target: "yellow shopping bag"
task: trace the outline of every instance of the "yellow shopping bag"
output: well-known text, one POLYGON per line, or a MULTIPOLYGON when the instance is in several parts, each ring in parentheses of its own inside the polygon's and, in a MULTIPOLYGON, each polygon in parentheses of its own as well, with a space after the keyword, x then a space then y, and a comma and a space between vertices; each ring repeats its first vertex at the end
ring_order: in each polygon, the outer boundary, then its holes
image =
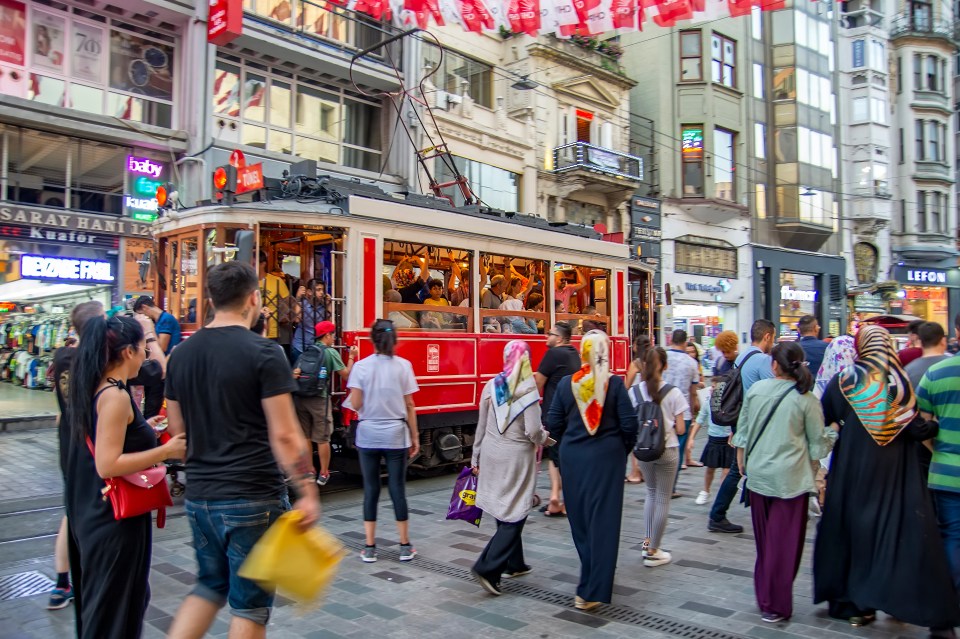
POLYGON ((282 514, 253 547, 239 571, 240 576, 257 582, 266 587, 273 587, 301 603, 311 603, 316 601, 335 576, 340 562, 344 555, 344 548, 336 538, 322 528, 312 527, 304 531, 298 527, 302 517, 300 512, 294 510, 282 514))

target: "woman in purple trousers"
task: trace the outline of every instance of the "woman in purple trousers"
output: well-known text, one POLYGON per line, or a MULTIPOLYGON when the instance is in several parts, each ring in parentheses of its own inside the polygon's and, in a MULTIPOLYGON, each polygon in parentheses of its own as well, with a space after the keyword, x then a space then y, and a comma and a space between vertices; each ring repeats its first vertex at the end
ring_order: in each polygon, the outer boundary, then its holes
POLYGON ((774 378, 755 382, 745 397, 733 442, 737 452, 741 473, 746 476, 746 490, 751 510, 757 554, 754 577, 757 602, 764 622, 773 623, 791 618, 793 610, 792 597, 793 583, 800 565, 806 531, 809 494, 816 492, 815 478, 811 463, 829 454, 837 435, 836 431, 826 428, 820 403, 811 391, 815 380, 806 365, 803 349, 795 341, 776 345, 771 352, 774 378))

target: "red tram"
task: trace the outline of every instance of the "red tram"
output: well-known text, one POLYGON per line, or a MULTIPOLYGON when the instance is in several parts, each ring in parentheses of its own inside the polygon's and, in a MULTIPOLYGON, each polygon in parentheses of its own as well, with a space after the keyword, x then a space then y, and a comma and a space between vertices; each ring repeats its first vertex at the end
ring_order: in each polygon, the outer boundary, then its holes
MULTIPOLYGON (((203 296, 205 270, 224 261, 238 259, 255 263, 255 256, 266 254, 268 275, 261 274, 263 287, 276 280, 322 281, 329 296, 329 308, 344 345, 359 344, 362 358, 373 353, 366 335, 376 317, 394 317, 399 339, 397 354, 412 362, 420 388, 416 398, 422 453, 411 465, 420 471, 469 460, 482 384, 501 370, 504 343, 519 338, 529 342, 535 367, 546 348, 546 333, 554 322, 594 323, 606 329, 612 340, 612 368, 622 375, 629 364, 632 309, 651 309, 652 299, 631 301, 630 290, 652 296, 651 269, 631 260, 626 245, 602 240, 591 228, 553 225, 535 216, 456 209, 444 202, 418 196, 398 197, 366 189, 362 196, 331 189, 332 196, 309 202, 288 199, 206 206, 172 211, 160 220, 158 236, 158 302, 182 322, 185 333, 199 328, 211 311, 203 296), (464 300, 457 306, 428 306, 416 299, 397 302, 398 289, 421 276, 442 281, 446 296, 464 300), (530 302, 545 298, 533 308, 482 308, 483 284, 503 275, 501 287, 523 287, 530 302)), ((352 458, 353 436, 350 411, 344 410, 334 436, 335 463, 352 458)), ((265 291, 265 305, 271 307, 282 292, 296 293, 285 285, 286 291, 265 291)), ((277 329, 268 325, 268 336, 277 329)))

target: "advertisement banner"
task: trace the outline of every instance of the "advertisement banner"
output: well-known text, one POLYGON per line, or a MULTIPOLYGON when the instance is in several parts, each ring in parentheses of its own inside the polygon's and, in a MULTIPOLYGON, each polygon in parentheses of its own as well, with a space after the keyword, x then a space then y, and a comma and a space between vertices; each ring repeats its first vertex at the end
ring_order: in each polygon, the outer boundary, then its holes
POLYGON ((124 293, 153 293, 156 285, 155 250, 153 241, 148 239, 135 239, 125 238, 123 290, 124 293))
POLYGON ((64 62, 66 21, 63 17, 34 10, 32 28, 32 66, 53 71, 59 73, 63 72, 64 62))
POLYGON ((111 31, 110 76, 110 87, 118 90, 172 101, 174 52, 172 46, 156 42, 125 33, 111 31))
POLYGON ((104 39, 104 30, 94 26, 75 22, 73 26, 72 61, 72 74, 74 78, 97 83, 103 83, 103 73, 105 52, 104 39))
POLYGON ((208 27, 208 42, 220 46, 224 46, 242 34, 243 9, 241 0, 209 0, 208 27))
POLYGON ((23 66, 25 63, 26 17, 26 8, 24 3, 13 0, 0 0, 0 62, 23 66))

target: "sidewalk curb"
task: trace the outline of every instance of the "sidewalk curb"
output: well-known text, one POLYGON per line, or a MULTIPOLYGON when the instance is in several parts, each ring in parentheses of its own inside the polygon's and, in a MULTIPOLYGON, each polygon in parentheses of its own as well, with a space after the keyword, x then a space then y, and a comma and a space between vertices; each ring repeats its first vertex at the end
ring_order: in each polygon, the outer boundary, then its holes
POLYGON ((52 428, 56 427, 57 413, 28 416, 18 416, 6 418, 0 418, 0 433, 11 432, 17 432, 52 428))

